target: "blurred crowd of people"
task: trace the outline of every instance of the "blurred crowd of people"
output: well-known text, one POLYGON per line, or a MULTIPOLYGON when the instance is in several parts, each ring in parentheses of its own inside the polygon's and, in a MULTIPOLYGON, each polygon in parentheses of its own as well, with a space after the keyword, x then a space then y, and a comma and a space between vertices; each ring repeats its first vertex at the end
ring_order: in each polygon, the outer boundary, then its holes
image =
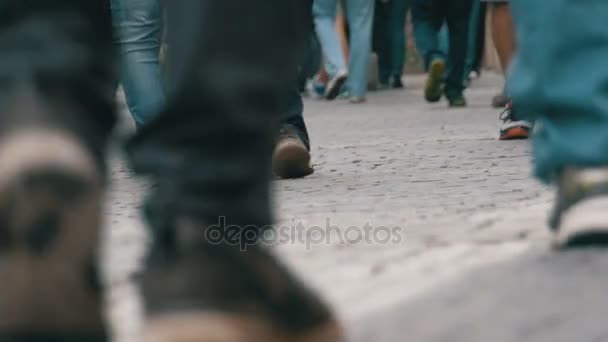
MULTIPOLYGON (((404 88, 403 76, 407 50, 407 18, 410 13, 416 49, 428 77, 425 87, 425 100, 435 103, 445 96, 450 107, 464 107, 467 103, 463 93, 470 82, 481 74, 486 30, 485 22, 486 14, 490 12, 493 36, 503 71, 507 69, 515 48, 514 30, 508 5, 506 1, 466 0, 436 1, 414 0, 313 0, 311 37, 300 67, 298 89, 301 94, 307 94, 309 89, 318 96, 331 100, 338 98, 347 99, 352 103, 364 103, 368 90, 397 89, 404 88)), ((138 127, 158 113, 164 104, 165 97, 159 53, 163 44, 162 14, 158 0, 112 0, 113 19, 123 59, 121 79, 131 113, 138 127)), ((501 117, 506 122, 501 131, 501 139, 527 138, 530 125, 517 119, 510 106, 507 90, 493 97, 492 104, 498 108, 507 108, 501 117)), ((298 101, 292 100, 292 121, 299 131, 305 131, 304 125, 299 118, 298 101)), ((305 133, 299 133, 306 145, 307 138, 305 133)))
MULTIPOLYGON (((0 341, 110 341, 110 333, 104 319, 104 303, 99 254, 105 188, 109 182, 106 151, 116 120, 116 87, 121 83, 138 130, 125 146, 126 156, 135 174, 152 178, 143 210, 152 240, 145 266, 138 278, 145 306, 144 341, 282 341, 327 342, 344 341, 345 331, 330 307, 296 278, 260 240, 272 229, 271 172, 284 179, 311 175, 310 143, 304 119, 301 92, 311 77, 313 90, 329 100, 341 97, 355 104, 365 102, 372 51, 377 57, 377 88, 403 88, 406 15, 410 9, 416 45, 427 74, 424 96, 430 103, 446 98, 450 107, 466 107, 465 91, 471 73, 480 73, 484 12, 491 11, 492 31, 503 70, 509 70, 505 90, 492 100, 497 107, 504 106, 500 139, 521 139, 533 134, 535 176, 559 189, 549 228, 558 233, 574 221, 584 231, 606 230, 608 200, 608 68, 603 68, 608 54, 608 27, 604 24, 607 0, 343 0, 227 0, 165 1, 162 9, 159 0, 111 0, 96 0, 0 1, 2 116, 0 147, 0 240, 2 289, 0 293, 0 341), (169 48, 161 54, 164 40, 169 48)), ((433 329, 446 329, 437 321, 433 329)))
MULTIPOLYGON (((346 99, 355 104, 365 102, 367 90, 399 89, 404 88, 404 67, 406 63, 407 43, 407 19, 410 14, 416 49, 427 77, 424 92, 425 101, 436 102, 445 97, 450 107, 465 107, 467 103, 463 91, 481 74, 484 54, 487 12, 490 16, 492 38, 495 43, 502 70, 507 70, 515 48, 515 34, 508 2, 504 1, 468 0, 433 1, 415 0, 377 0, 373 1, 353 0, 342 1, 328 0, 314 0, 313 8, 314 28, 305 62, 301 71, 299 89, 305 95, 308 90, 306 81, 310 79, 310 88, 315 95, 330 100, 338 98, 346 99)), ((500 140, 529 138, 531 124, 518 118, 511 105, 506 89, 492 99, 492 106, 501 109, 500 118, 503 122, 500 132, 500 140)))

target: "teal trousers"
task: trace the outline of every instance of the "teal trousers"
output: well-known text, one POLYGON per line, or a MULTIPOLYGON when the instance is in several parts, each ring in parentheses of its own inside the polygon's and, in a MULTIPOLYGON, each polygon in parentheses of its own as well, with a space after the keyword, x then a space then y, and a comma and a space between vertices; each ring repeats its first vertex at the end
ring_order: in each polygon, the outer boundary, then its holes
POLYGON ((542 180, 549 183, 566 167, 583 167, 608 166, 608 21, 608 0, 511 0, 512 7, 517 33, 518 51, 508 75, 508 86, 515 106, 520 108, 518 113, 537 124, 537 131, 533 140, 534 150, 535 173, 542 180))

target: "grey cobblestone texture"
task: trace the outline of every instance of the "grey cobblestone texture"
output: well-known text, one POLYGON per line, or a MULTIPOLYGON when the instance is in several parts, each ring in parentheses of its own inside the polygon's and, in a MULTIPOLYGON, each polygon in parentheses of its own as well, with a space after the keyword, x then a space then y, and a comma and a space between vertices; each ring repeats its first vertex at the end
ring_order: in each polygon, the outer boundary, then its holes
MULTIPOLYGON (((275 181, 278 227, 302 226, 309 237, 279 244, 275 250, 299 275, 322 293, 335 308, 356 341, 483 341, 475 338, 465 339, 467 331, 455 332, 471 323, 467 318, 482 320, 493 314, 485 305, 509 305, 499 293, 493 298, 491 288, 501 281, 509 284, 498 288, 507 296, 517 293, 514 272, 524 272, 525 291, 534 292, 534 270, 543 263, 557 266, 544 272, 546 280, 558 276, 559 262, 542 261, 549 255, 545 219, 552 200, 551 192, 531 178, 529 142, 501 142, 497 140, 499 125, 498 112, 489 107, 491 96, 501 89, 501 77, 487 74, 468 91, 469 108, 451 110, 443 103, 429 105, 422 100, 422 76, 408 77, 405 91, 388 91, 370 94, 367 104, 353 105, 339 101, 331 103, 307 99, 305 115, 311 132, 315 174, 305 179, 275 181), (382 227, 395 228, 392 242, 366 241, 359 236, 366 226, 384 238, 382 227), (439 328, 443 323, 451 334, 433 335, 423 325, 429 321, 439 328), (328 241, 320 243, 316 240, 328 224, 333 227, 328 241), (454 305, 462 306, 458 320, 446 313, 454 305), (474 295, 478 286, 480 297, 474 295)), ((105 262, 109 294, 109 313, 115 327, 117 342, 137 341, 137 329, 141 321, 141 310, 131 278, 138 266, 148 241, 137 208, 146 187, 144 182, 134 180, 124 163, 115 157, 112 170, 113 186, 108 197, 105 262)), ((504 341, 487 337, 493 330, 489 328, 479 335, 487 341, 504 341)), ((527 339, 503 339, 522 342, 527 339)))

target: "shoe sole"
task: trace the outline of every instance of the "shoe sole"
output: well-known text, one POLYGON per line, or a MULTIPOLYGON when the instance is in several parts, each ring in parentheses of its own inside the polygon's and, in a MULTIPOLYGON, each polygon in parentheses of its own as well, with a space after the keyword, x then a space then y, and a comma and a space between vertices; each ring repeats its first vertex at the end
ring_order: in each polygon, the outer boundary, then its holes
POLYGON ((101 298, 95 263, 98 246, 98 230, 100 218, 101 183, 94 161, 77 141, 61 133, 44 131, 33 131, 16 134, 3 138, 0 142, 0 247, 0 274, 3 280, 0 295, 0 341, 108 341, 103 323, 101 298))
POLYGON ((529 129, 521 127, 515 127, 517 128, 512 128, 507 131, 502 133, 499 139, 503 141, 510 140, 524 140, 529 138, 530 134, 530 133, 529 129))
POLYGON ((608 208, 608 196, 592 198, 583 202, 569 210, 564 216, 559 228, 553 231, 552 242, 552 246, 557 249, 600 246, 604 247, 608 246, 608 222, 607 218, 608 208))
POLYGON ((294 334, 286 333, 270 322, 255 317, 240 317, 217 314, 199 313, 188 313, 162 316, 151 319, 144 325, 144 341, 151 342, 250 342, 254 341, 267 342, 340 342, 345 341, 342 330, 337 323, 331 322, 302 334, 294 334))
POLYGON ((330 82, 327 86, 327 89, 325 95, 326 100, 335 100, 339 95, 342 88, 346 81, 348 76, 346 75, 341 75, 343 76, 338 76, 335 80, 331 81, 330 82))
POLYGON ((465 102, 466 103, 461 103, 455 104, 449 103, 449 107, 452 108, 465 108, 467 107, 467 103, 465 102))
POLYGON ((277 148, 273 157, 273 173, 278 177, 285 179, 301 178, 311 174, 315 171, 310 165, 311 156, 308 150, 301 144, 287 142, 277 148))
POLYGON ((441 87, 444 73, 445 73, 446 65, 444 61, 433 61, 429 69, 429 74, 426 82, 425 89, 425 99, 429 102, 437 102, 441 99, 442 95, 441 87))

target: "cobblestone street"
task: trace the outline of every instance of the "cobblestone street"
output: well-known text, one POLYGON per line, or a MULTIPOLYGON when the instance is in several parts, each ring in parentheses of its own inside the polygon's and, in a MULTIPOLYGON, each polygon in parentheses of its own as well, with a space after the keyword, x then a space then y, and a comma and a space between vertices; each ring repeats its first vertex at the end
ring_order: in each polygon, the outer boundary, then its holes
MULTIPOLYGON (((370 94, 367 104, 354 105, 339 101, 333 103, 311 100, 305 101, 305 116, 311 134, 315 174, 304 179, 275 181, 278 231, 292 233, 302 226, 305 234, 281 242, 275 249, 299 275, 322 293, 335 308, 356 341, 464 341, 468 342, 533 341, 608 341, 608 331, 603 321, 608 313, 608 300, 604 294, 608 278, 605 255, 598 251, 571 252, 558 255, 550 250, 545 221, 552 199, 552 192, 531 178, 530 146, 526 141, 498 142, 498 111, 489 107, 490 98, 501 89, 501 77, 487 74, 467 92, 469 108, 448 110, 446 102, 430 105, 422 99, 422 76, 406 77, 406 91, 388 91, 370 94), (366 227, 371 234, 365 238, 366 227)), ((143 255, 147 238, 137 209, 147 185, 134 179, 120 158, 115 157, 112 168, 113 187, 108 197, 105 259, 106 279, 110 285, 109 310, 119 342, 136 342, 141 313, 132 279, 143 255)))

